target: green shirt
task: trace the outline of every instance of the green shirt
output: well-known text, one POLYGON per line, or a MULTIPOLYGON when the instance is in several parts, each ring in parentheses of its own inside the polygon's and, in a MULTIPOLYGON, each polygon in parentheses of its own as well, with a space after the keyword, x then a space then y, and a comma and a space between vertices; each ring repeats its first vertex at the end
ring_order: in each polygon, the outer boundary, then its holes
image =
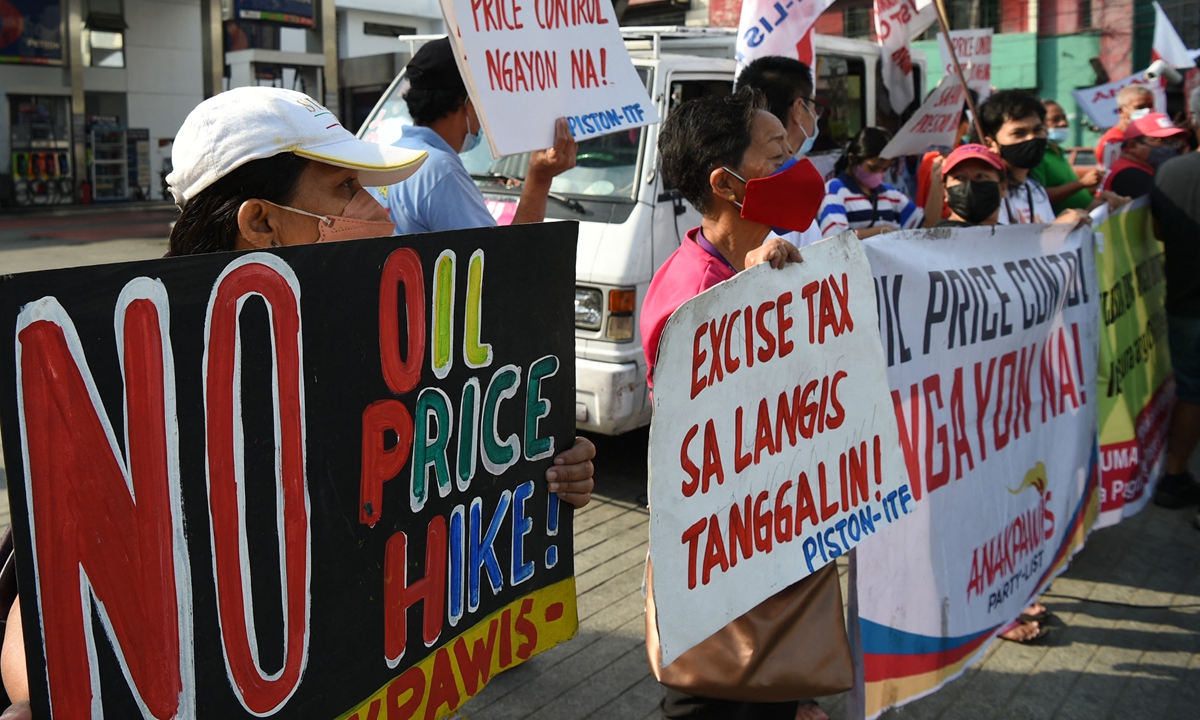
MULTIPOLYGON (((1067 160, 1062 149, 1053 143, 1047 143, 1047 150, 1041 163, 1030 172, 1031 176, 1048 189, 1068 184, 1079 179, 1067 160)), ((1092 193, 1085 188, 1081 188, 1062 201, 1053 204, 1055 213, 1061 213, 1064 209, 1071 208, 1086 209, 1094 199, 1092 193)))

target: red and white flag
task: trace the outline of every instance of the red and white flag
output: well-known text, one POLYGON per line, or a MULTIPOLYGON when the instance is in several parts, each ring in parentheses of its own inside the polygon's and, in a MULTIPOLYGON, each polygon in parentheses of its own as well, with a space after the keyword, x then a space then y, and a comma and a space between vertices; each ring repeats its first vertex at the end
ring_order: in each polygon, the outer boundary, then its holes
POLYGON ((754 60, 764 56, 782 56, 796 58, 814 68, 815 50, 812 39, 812 27, 819 15, 832 4, 833 0, 743 0, 735 52, 738 73, 754 60))
POLYGON ((1183 69, 1195 67, 1195 62, 1166 14, 1159 3, 1155 0, 1154 4, 1156 16, 1152 49, 1152 60, 1161 59, 1174 68, 1183 69))
POLYGON ((913 83, 912 60, 909 45, 910 39, 924 30, 937 18, 930 10, 933 3, 929 0, 874 0, 876 33, 881 47, 882 61, 882 78, 887 89, 893 111, 898 114, 903 112, 914 99, 915 91, 913 83))

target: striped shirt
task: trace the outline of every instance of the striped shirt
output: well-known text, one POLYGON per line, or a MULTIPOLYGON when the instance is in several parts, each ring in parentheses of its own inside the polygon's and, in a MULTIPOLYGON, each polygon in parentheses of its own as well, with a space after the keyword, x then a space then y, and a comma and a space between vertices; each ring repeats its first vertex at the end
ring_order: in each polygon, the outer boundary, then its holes
POLYGON ((818 217, 822 237, 828 237, 847 229, 859 229, 888 224, 904 229, 912 229, 920 226, 924 218, 923 211, 901 192, 890 185, 882 184, 877 189, 874 205, 870 196, 863 192, 855 180, 843 172, 827 183, 826 194, 819 211, 818 217))

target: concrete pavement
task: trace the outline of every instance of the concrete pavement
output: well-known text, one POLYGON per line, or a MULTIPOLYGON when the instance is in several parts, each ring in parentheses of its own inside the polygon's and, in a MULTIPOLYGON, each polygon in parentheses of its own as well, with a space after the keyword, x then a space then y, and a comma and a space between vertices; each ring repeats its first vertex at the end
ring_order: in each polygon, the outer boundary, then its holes
MULTIPOLYGON (((1153 506, 1118 526, 1094 532, 1066 574, 1056 581, 1043 601, 1060 619, 1045 645, 1026 646, 1000 641, 993 644, 982 660, 938 693, 882 716, 889 719, 1024 718, 1200 718, 1200 533, 1190 526, 1196 510, 1168 511, 1153 506)), ((643 430, 618 438, 594 438, 598 446, 596 499, 575 520, 575 559, 581 627, 577 638, 499 676, 461 710, 469 720, 503 720, 513 718, 646 720, 657 717, 662 690, 649 673, 644 646, 643 603, 640 590, 649 519, 644 507, 647 433, 643 430)), ((0 218, 0 273, 161 257, 172 212, 137 212, 84 215, 0 218)), ((845 718, 843 697, 820 701, 834 720, 845 718)), ((8 523, 7 493, 0 493, 0 526, 8 523)), ((1200 464, 1193 457, 1193 471, 1200 475, 1200 464)))

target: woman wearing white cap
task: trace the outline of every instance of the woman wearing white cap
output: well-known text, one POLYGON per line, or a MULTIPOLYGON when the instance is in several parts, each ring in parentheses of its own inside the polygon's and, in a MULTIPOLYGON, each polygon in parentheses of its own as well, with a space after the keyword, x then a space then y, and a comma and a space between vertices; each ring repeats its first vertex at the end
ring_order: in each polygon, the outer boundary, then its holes
MULTIPOLYGON (((390 236, 395 230, 386 210, 362 188, 397 183, 412 175, 427 157, 424 152, 361 141, 343 128, 331 112, 303 93, 276 88, 247 87, 226 91, 203 102, 189 114, 176 137, 172 155, 174 170, 166 179, 181 213, 171 233, 169 254, 173 256, 390 236)), ((558 455, 546 475, 549 490, 578 508, 588 504, 593 486, 594 445, 585 438, 577 438, 573 447, 558 455)), ((5 688, 14 705, 0 714, 2 720, 31 719, 19 607, 16 601, 11 608, 0 663, 5 688)))

